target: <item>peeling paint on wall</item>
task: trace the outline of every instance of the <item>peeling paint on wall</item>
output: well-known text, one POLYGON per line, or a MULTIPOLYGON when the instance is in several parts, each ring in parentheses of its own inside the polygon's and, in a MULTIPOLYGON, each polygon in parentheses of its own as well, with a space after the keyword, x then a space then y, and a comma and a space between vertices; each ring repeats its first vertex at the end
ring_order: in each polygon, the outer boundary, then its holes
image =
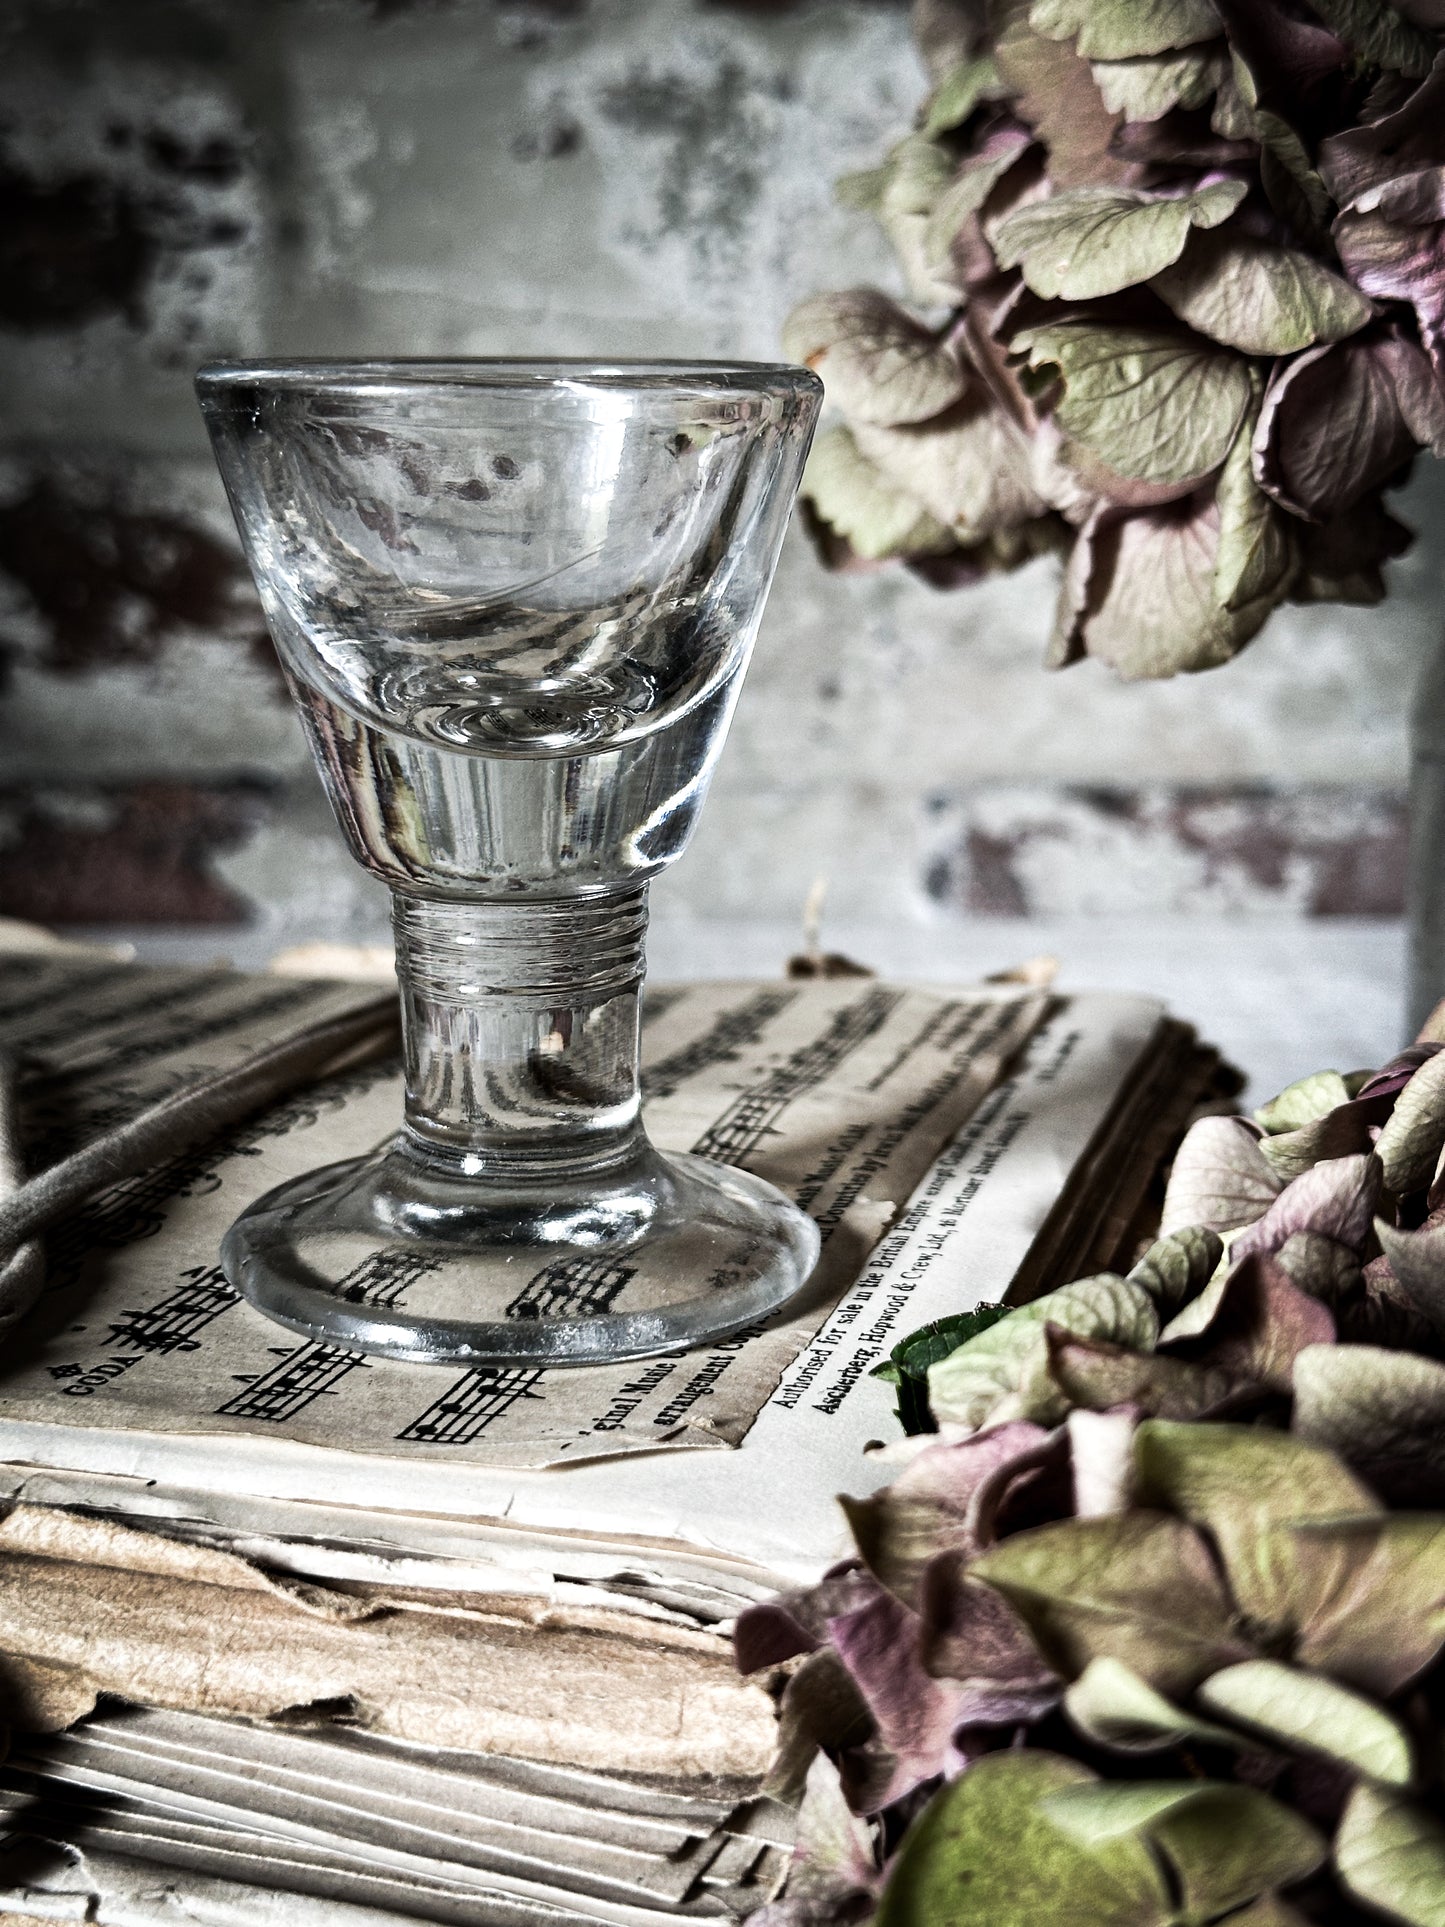
POLYGON ((1047 788, 1004 787, 932 799, 924 885, 936 904, 973 915, 1002 916, 1156 913, 1294 914, 1304 916, 1393 916, 1403 912, 1408 828, 1404 797, 1397 791, 1326 789, 1279 791, 1260 786, 1211 788, 1047 788))
POLYGON ((64 789, 26 793, 0 789, 0 914, 50 925, 148 922, 161 924, 234 926, 248 921, 252 907, 212 872, 215 857, 248 841, 265 813, 265 791, 256 785, 205 786, 140 783, 124 790, 64 789))
POLYGON ((17 476, 12 463, 12 489, 0 488, 0 568, 8 611, 0 603, 0 665, 21 654, 35 667, 74 677, 101 666, 131 662, 154 663, 185 630, 197 630, 238 643, 280 677, 254 587, 234 543, 225 541, 197 521, 139 505, 120 476, 70 464, 48 464, 17 476))
MULTIPOLYGON (((776 357, 787 309, 819 288, 897 280, 890 252, 870 221, 834 201, 834 177, 874 163, 908 124, 924 89, 903 0, 148 0, 10 0, 0 21, 0 763, 12 834, 0 878, 15 904, 45 902, 45 869, 118 917, 235 917, 367 931, 384 908, 331 829, 259 618, 189 386, 195 362, 234 353, 776 357), (191 827, 158 842, 160 797, 191 827), (15 857, 17 824, 46 860, 15 857)), ((830 915, 912 921, 1109 908, 1266 910, 1300 916, 1385 913, 1398 903, 1409 686, 1445 610, 1445 473, 1423 463, 1402 513, 1424 531, 1382 610, 1291 609, 1225 674, 1123 689, 1094 664, 1053 678, 1039 668, 1058 577, 1048 561, 949 595, 896 571, 830 577, 791 535, 696 846, 660 890, 680 915, 795 919, 816 876, 830 877, 830 915)))

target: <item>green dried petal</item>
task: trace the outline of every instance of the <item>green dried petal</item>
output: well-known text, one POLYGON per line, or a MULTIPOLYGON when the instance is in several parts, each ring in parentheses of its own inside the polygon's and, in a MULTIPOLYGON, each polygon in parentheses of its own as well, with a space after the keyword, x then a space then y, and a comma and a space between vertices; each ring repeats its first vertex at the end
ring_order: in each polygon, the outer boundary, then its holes
POLYGON ((857 555, 866 560, 944 552, 953 546, 953 536, 920 503, 889 482, 859 451, 850 430, 836 426, 818 438, 809 457, 801 491, 822 521, 846 539, 857 555))
MULTIPOLYGON (((1077 1678, 1094 1658, 1116 1658, 1167 1697, 1190 1693, 1210 1673, 1251 1655, 1235 1629, 1235 1612, 1201 1536, 1179 1519, 1144 1509, 1073 1520, 1009 1535, 974 1561, 969 1574, 1000 1592, 1024 1620, 1046 1661, 1067 1679, 1077 1678)), ((1204 1425, 1185 1429, 1208 1431, 1218 1428, 1204 1425)))
POLYGON ((1408 1927, 1445 1927, 1445 1826, 1397 1791, 1364 1783, 1356 1788, 1345 1807, 1334 1842, 1334 1862, 1340 1881, 1353 1897, 1408 1927))
POLYGON ((1324 1755, 1376 1780, 1399 1786, 1410 1785, 1415 1770, 1410 1742, 1400 1723, 1381 1707, 1327 1677, 1266 1659, 1257 1659, 1221 1670, 1200 1686, 1196 1699, 1206 1710, 1233 1721, 1282 1750, 1303 1750, 1324 1755))
POLYGON ((1218 37, 1222 26, 1211 0, 1035 0, 1028 17, 1036 32, 1053 39, 1075 39, 1079 52, 1090 59, 1110 60, 1158 54, 1218 37))
POLYGON ((1312 0, 1313 9, 1335 34, 1370 63, 1419 79, 1429 73, 1437 52, 1437 37, 1401 17, 1401 13, 1381 0, 1312 0))
POLYGON ((1088 300, 1146 282, 1179 259, 1193 227, 1213 228, 1230 216, 1243 198, 1247 187, 1240 181, 1223 181, 1184 196, 1164 196, 1122 188, 1073 188, 1021 207, 992 227, 993 246, 1001 267, 1019 266, 1030 289, 1045 299, 1088 300))
POLYGON ((929 101, 920 131, 925 137, 932 138, 956 128, 966 121, 982 101, 999 98, 1005 93, 992 55, 980 54, 962 60, 942 80, 929 101))
POLYGON ((1385 1189, 1401 1198, 1428 1185, 1445 1144, 1445 1050, 1425 1060, 1399 1093, 1374 1149, 1383 1167, 1385 1189))
POLYGON ((1223 1254, 1223 1242, 1216 1232, 1199 1225, 1190 1225, 1162 1237, 1147 1250, 1126 1276, 1149 1291, 1163 1313, 1173 1312, 1201 1291, 1213 1275, 1223 1254))
POLYGON ((1214 599, 1224 611, 1239 612, 1263 605, 1272 610, 1286 595, 1296 566, 1295 548, 1287 519, 1258 485, 1252 467, 1253 420, 1247 417, 1239 429, 1215 491, 1219 517, 1219 535, 1212 586, 1214 599))
POLYGON ((1175 108, 1191 110, 1203 107, 1211 99, 1228 69, 1228 58, 1221 48, 1191 49, 1135 59, 1091 62, 1091 70, 1107 108, 1134 123, 1156 121, 1175 108))
POLYGON ((1289 354, 1319 341, 1335 341, 1355 332, 1371 318, 1373 304, 1340 276, 1299 250, 1280 247, 1246 236, 1206 232, 1189 241, 1180 259, 1155 277, 1150 285, 1172 311, 1199 333, 1251 355, 1289 354))
POLYGON ((1014 343, 1035 369, 1057 368, 1065 389, 1054 416, 1067 435, 1088 447, 1114 474, 1160 484, 1182 483, 1212 473, 1225 463, 1251 402, 1252 380, 1249 364, 1231 352, 1207 345, 1199 338, 1162 329, 1104 326, 1085 320, 1070 320, 1022 330, 1014 343))
POLYGON ((1091 1927, 1163 1927, 1173 1912, 1160 1870, 1144 1842, 1130 1835, 1091 1850, 1070 1837, 1040 1809, 1044 1795, 1094 1780, 1088 1769, 1074 1761, 1033 1749, 985 1755, 939 1793, 905 1836, 873 1927, 942 1927, 943 1923, 986 1922, 988 1927, 1037 1927, 1049 1920, 1089 1922, 1091 1927))
POLYGON ((965 395, 971 378, 939 336, 877 290, 857 289, 808 299, 792 311, 784 328, 784 349, 790 359, 807 364, 821 373, 830 401, 861 423, 917 422, 935 416, 965 395))
POLYGON ((1238 1605, 1260 1626, 1292 1629, 1306 1623, 1320 1602, 1320 1551, 1281 1530, 1298 1520, 1379 1513, 1375 1495, 1331 1454, 1284 1434, 1228 1424, 1182 1424, 1152 1419, 1139 1427, 1134 1444, 1141 1502, 1164 1505, 1212 1533, 1238 1605))
POLYGON ((1064 1695, 1064 1707, 1070 1718, 1087 1739, 1120 1752, 1143 1754, 1172 1748, 1188 1741, 1239 1748, 1243 1744, 1238 1734, 1186 1712, 1158 1692, 1129 1667, 1109 1656, 1093 1659, 1064 1695))
POLYGON ((1348 1101, 1351 1095, 1341 1074, 1331 1069, 1312 1074, 1293 1083, 1254 1113, 1254 1120, 1268 1134, 1272 1135, 1295 1130, 1348 1101))

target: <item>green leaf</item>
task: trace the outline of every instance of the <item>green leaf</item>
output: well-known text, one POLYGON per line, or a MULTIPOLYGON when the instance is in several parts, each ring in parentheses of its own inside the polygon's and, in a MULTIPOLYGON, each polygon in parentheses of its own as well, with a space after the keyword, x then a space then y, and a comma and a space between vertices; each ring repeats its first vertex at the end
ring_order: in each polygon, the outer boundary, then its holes
POLYGON ((1428 1186, 1445 1142, 1445 1050, 1426 1058, 1397 1096, 1392 1113, 1384 1125, 1374 1150, 1382 1163, 1385 1188, 1399 1198, 1428 1186))
POLYGON ((923 135, 930 139, 958 127, 970 117, 981 101, 1000 98, 1004 91, 992 55, 980 54, 962 60, 941 81, 928 103, 921 129, 923 135))
POLYGON ((920 503, 892 484, 860 453, 852 433, 841 425, 824 433, 814 444, 806 469, 801 493, 809 500, 821 520, 847 540, 855 552, 865 560, 938 553, 953 547, 953 536, 920 503))
POLYGON ((1053 39, 1074 39, 1081 54, 1090 59, 1111 60, 1159 54, 1217 37, 1222 30, 1219 17, 1210 0, 1035 0, 1028 17, 1035 31, 1053 39))
POLYGON ((1160 1227, 1165 1234, 1193 1225, 1202 1225, 1222 1235, 1260 1219, 1284 1187, 1260 1150, 1258 1141, 1242 1120, 1208 1116, 1195 1123, 1184 1137, 1170 1173, 1160 1227))
POLYGON ((927 1398, 927 1373, 930 1366, 951 1354, 968 1340, 1010 1315, 1011 1307, 987 1303, 963 1313, 936 1320, 909 1334, 894 1347, 888 1360, 872 1369, 871 1375, 898 1386, 897 1415, 906 1434, 914 1435, 937 1430, 927 1398))
POLYGON ((1068 1786, 1092 1781, 1093 1775, 1077 1762, 1032 1749, 987 1754, 941 1790, 903 1839, 874 1927, 966 1927, 1039 1927, 1046 1921, 1088 1923, 1088 1927, 1162 1927, 1171 1917, 1170 1900, 1154 1858, 1143 1841, 1128 1835, 1092 1849, 1071 1838, 1040 1809, 1043 1798, 1068 1786))
POLYGON ((1084 1737, 1117 1751, 1139 1755, 1171 1748, 1190 1741, 1237 1748, 1242 1744, 1239 1735, 1180 1709, 1127 1666, 1110 1656, 1093 1659, 1064 1695, 1064 1709, 1084 1737))
POLYGON ((1296 1628, 1308 1620, 1321 1595, 1317 1559, 1308 1547, 1274 1529, 1296 1520, 1379 1512, 1375 1496, 1329 1453, 1287 1435, 1224 1423, 1184 1424, 1152 1419, 1141 1425, 1134 1440, 1141 1503, 1166 1505, 1192 1523, 1208 1529, 1220 1551, 1231 1588, 1241 1608, 1264 1627, 1296 1628))
POLYGON ((1286 519, 1257 484, 1252 467, 1253 421, 1247 418, 1240 427, 1217 484, 1216 499, 1219 515, 1219 533, 1212 587, 1214 600, 1226 611, 1243 611, 1259 606, 1271 611, 1286 594, 1295 566, 1295 549, 1286 519))
POLYGON ((1254 1113, 1255 1122, 1269 1135, 1293 1131, 1348 1101, 1351 1095, 1341 1074, 1333 1069, 1312 1074, 1292 1084, 1254 1113))
POLYGON ((1210 1280, 1223 1254, 1223 1242, 1215 1232, 1200 1225, 1190 1225, 1162 1237, 1150 1247, 1127 1274, 1129 1280, 1139 1284, 1151 1294, 1162 1313, 1173 1312, 1200 1292, 1210 1280))
POLYGON ((1376 1780, 1402 1786, 1410 1784, 1415 1769, 1409 1739, 1400 1724, 1385 1710, 1333 1680, 1267 1659, 1258 1659, 1221 1670, 1201 1685, 1196 1696, 1200 1705, 1212 1713, 1235 1722, 1283 1750, 1302 1750, 1324 1755, 1376 1780))
POLYGON ((1371 316, 1372 304, 1346 281, 1304 253, 1242 235, 1217 233, 1195 236, 1175 263, 1157 275, 1150 285, 1172 311, 1196 331, 1247 354, 1274 355, 1291 353, 1319 341, 1335 341, 1359 330, 1371 316))
POLYGON ((1410 1927, 1445 1927, 1445 1826, 1398 1792, 1366 1783, 1356 1787, 1345 1807, 1334 1842, 1334 1862, 1341 1883, 1357 1900, 1410 1927))
POLYGON ((1071 1520, 1010 1535, 973 1562, 969 1576, 996 1588, 1023 1618, 1045 1658, 1066 1678, 1075 1678, 1097 1657, 1117 1658, 1166 1696, 1187 1693, 1212 1671, 1250 1655, 1234 1631, 1232 1607, 1201 1537, 1180 1521, 1158 1513, 1136 1510, 1126 1513, 1071 1520))
MULTIPOLYGON (((1179 483, 1214 472, 1226 460, 1250 403, 1252 388, 1250 366, 1234 353, 1207 346, 1196 337, 1163 329, 1102 326, 1086 320, 1068 320, 1021 331, 1015 342, 1034 369, 1056 367, 1065 389, 1054 415, 1063 431, 1083 444, 1118 475, 1158 483, 1179 483)), ((1170 596, 1160 606, 1174 606, 1170 596)))
POLYGON ((1068 1405, 1049 1375, 1046 1325, 1148 1351, 1158 1336, 1158 1319, 1152 1299, 1142 1287, 1108 1273, 1059 1288, 1012 1312, 1011 1316, 977 1335, 928 1370, 929 1401, 937 1420, 979 1427, 992 1418, 1021 1415, 1049 1424, 1064 1418, 1068 1405))
POLYGON ((1220 49, 1211 47, 1125 60, 1091 62, 1093 75, 1106 106, 1132 123, 1156 121, 1175 108, 1198 109, 1210 100, 1228 68, 1227 56, 1220 49))
POLYGON ((1001 268, 1019 266, 1029 289, 1044 298, 1091 299, 1148 281, 1180 258, 1192 227, 1211 228, 1228 218, 1247 192, 1244 182, 1224 180, 1184 196, 1167 197, 1118 187, 1068 189, 1022 206, 992 227, 993 246, 1001 268))
POLYGON ((970 380, 957 358, 938 336, 877 290, 857 289, 808 299, 791 312, 784 329, 784 349, 790 359, 808 364, 822 375, 830 400, 858 422, 896 423, 921 421, 936 415, 963 396, 970 380))
POLYGON ((1372 63, 1414 78, 1422 78, 1429 73, 1437 51, 1436 37, 1408 21, 1383 0, 1312 0, 1313 9, 1331 30, 1351 48, 1372 63))

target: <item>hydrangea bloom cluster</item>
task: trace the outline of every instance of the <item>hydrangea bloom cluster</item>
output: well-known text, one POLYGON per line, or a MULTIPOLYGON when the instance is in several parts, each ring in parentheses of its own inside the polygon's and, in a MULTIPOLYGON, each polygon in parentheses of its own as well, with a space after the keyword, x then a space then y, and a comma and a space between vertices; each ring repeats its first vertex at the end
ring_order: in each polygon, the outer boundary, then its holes
POLYGON ((917 0, 916 27, 935 84, 917 125, 877 169, 839 184, 845 200, 876 213, 904 266, 909 306, 869 288, 813 298, 789 317, 787 352, 817 368, 845 422, 821 436, 804 486, 808 513, 826 559, 841 567, 899 559, 942 587, 1051 551, 1068 556, 1049 663, 1099 656, 1129 679, 1211 668, 1236 655, 1283 600, 1373 603, 1384 594, 1380 565, 1410 541, 1381 501, 1423 448, 1445 453, 1445 0, 917 0))
POLYGON ((1060 1285, 1024 1307, 959 1314, 903 1341, 887 1367, 910 1438, 888 1449, 903 1469, 872 1496, 844 1502, 857 1553, 814 1586, 747 1609, 735 1635, 743 1669, 787 1668, 772 1792, 800 1804, 799 1851, 785 1897, 754 1918, 759 1927, 1028 1927, 1064 1920, 1081 1927, 1364 1927, 1378 1919, 1426 1927, 1445 1921, 1445 1005, 1414 1044, 1379 1071, 1308 1076, 1250 1117, 1206 1116, 1186 1136, 1171 1173, 1159 1239, 1130 1269, 1060 1285))

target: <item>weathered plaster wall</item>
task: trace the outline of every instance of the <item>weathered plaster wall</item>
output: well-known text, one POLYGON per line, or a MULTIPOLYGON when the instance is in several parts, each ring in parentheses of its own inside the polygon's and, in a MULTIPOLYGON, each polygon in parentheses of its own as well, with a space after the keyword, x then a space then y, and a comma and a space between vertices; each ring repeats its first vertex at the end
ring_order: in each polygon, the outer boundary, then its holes
MULTIPOLYGON (((188 388, 195 362, 221 353, 479 353, 775 355, 782 318, 795 299, 824 286, 894 278, 871 224, 832 203, 832 177, 873 160, 904 125, 922 87, 902 8, 885 0, 273 0, 7 0, 0 10, 0 643, 0 911, 51 918, 217 923, 258 916, 285 930, 374 931, 382 905, 335 844, 271 662, 188 388)), ((1382 611, 1291 610, 1226 673, 1128 689, 1090 665, 1050 678, 1038 666, 1054 583, 1045 563, 962 596, 940 596, 902 575, 827 578, 797 537, 785 557, 731 743, 694 851, 658 891, 662 916, 792 917, 819 873, 840 915, 917 919, 1144 909, 1387 914, 1401 902, 1405 710, 1414 667, 1445 612, 1443 479, 1422 474, 1402 506, 1424 533, 1382 611)))

